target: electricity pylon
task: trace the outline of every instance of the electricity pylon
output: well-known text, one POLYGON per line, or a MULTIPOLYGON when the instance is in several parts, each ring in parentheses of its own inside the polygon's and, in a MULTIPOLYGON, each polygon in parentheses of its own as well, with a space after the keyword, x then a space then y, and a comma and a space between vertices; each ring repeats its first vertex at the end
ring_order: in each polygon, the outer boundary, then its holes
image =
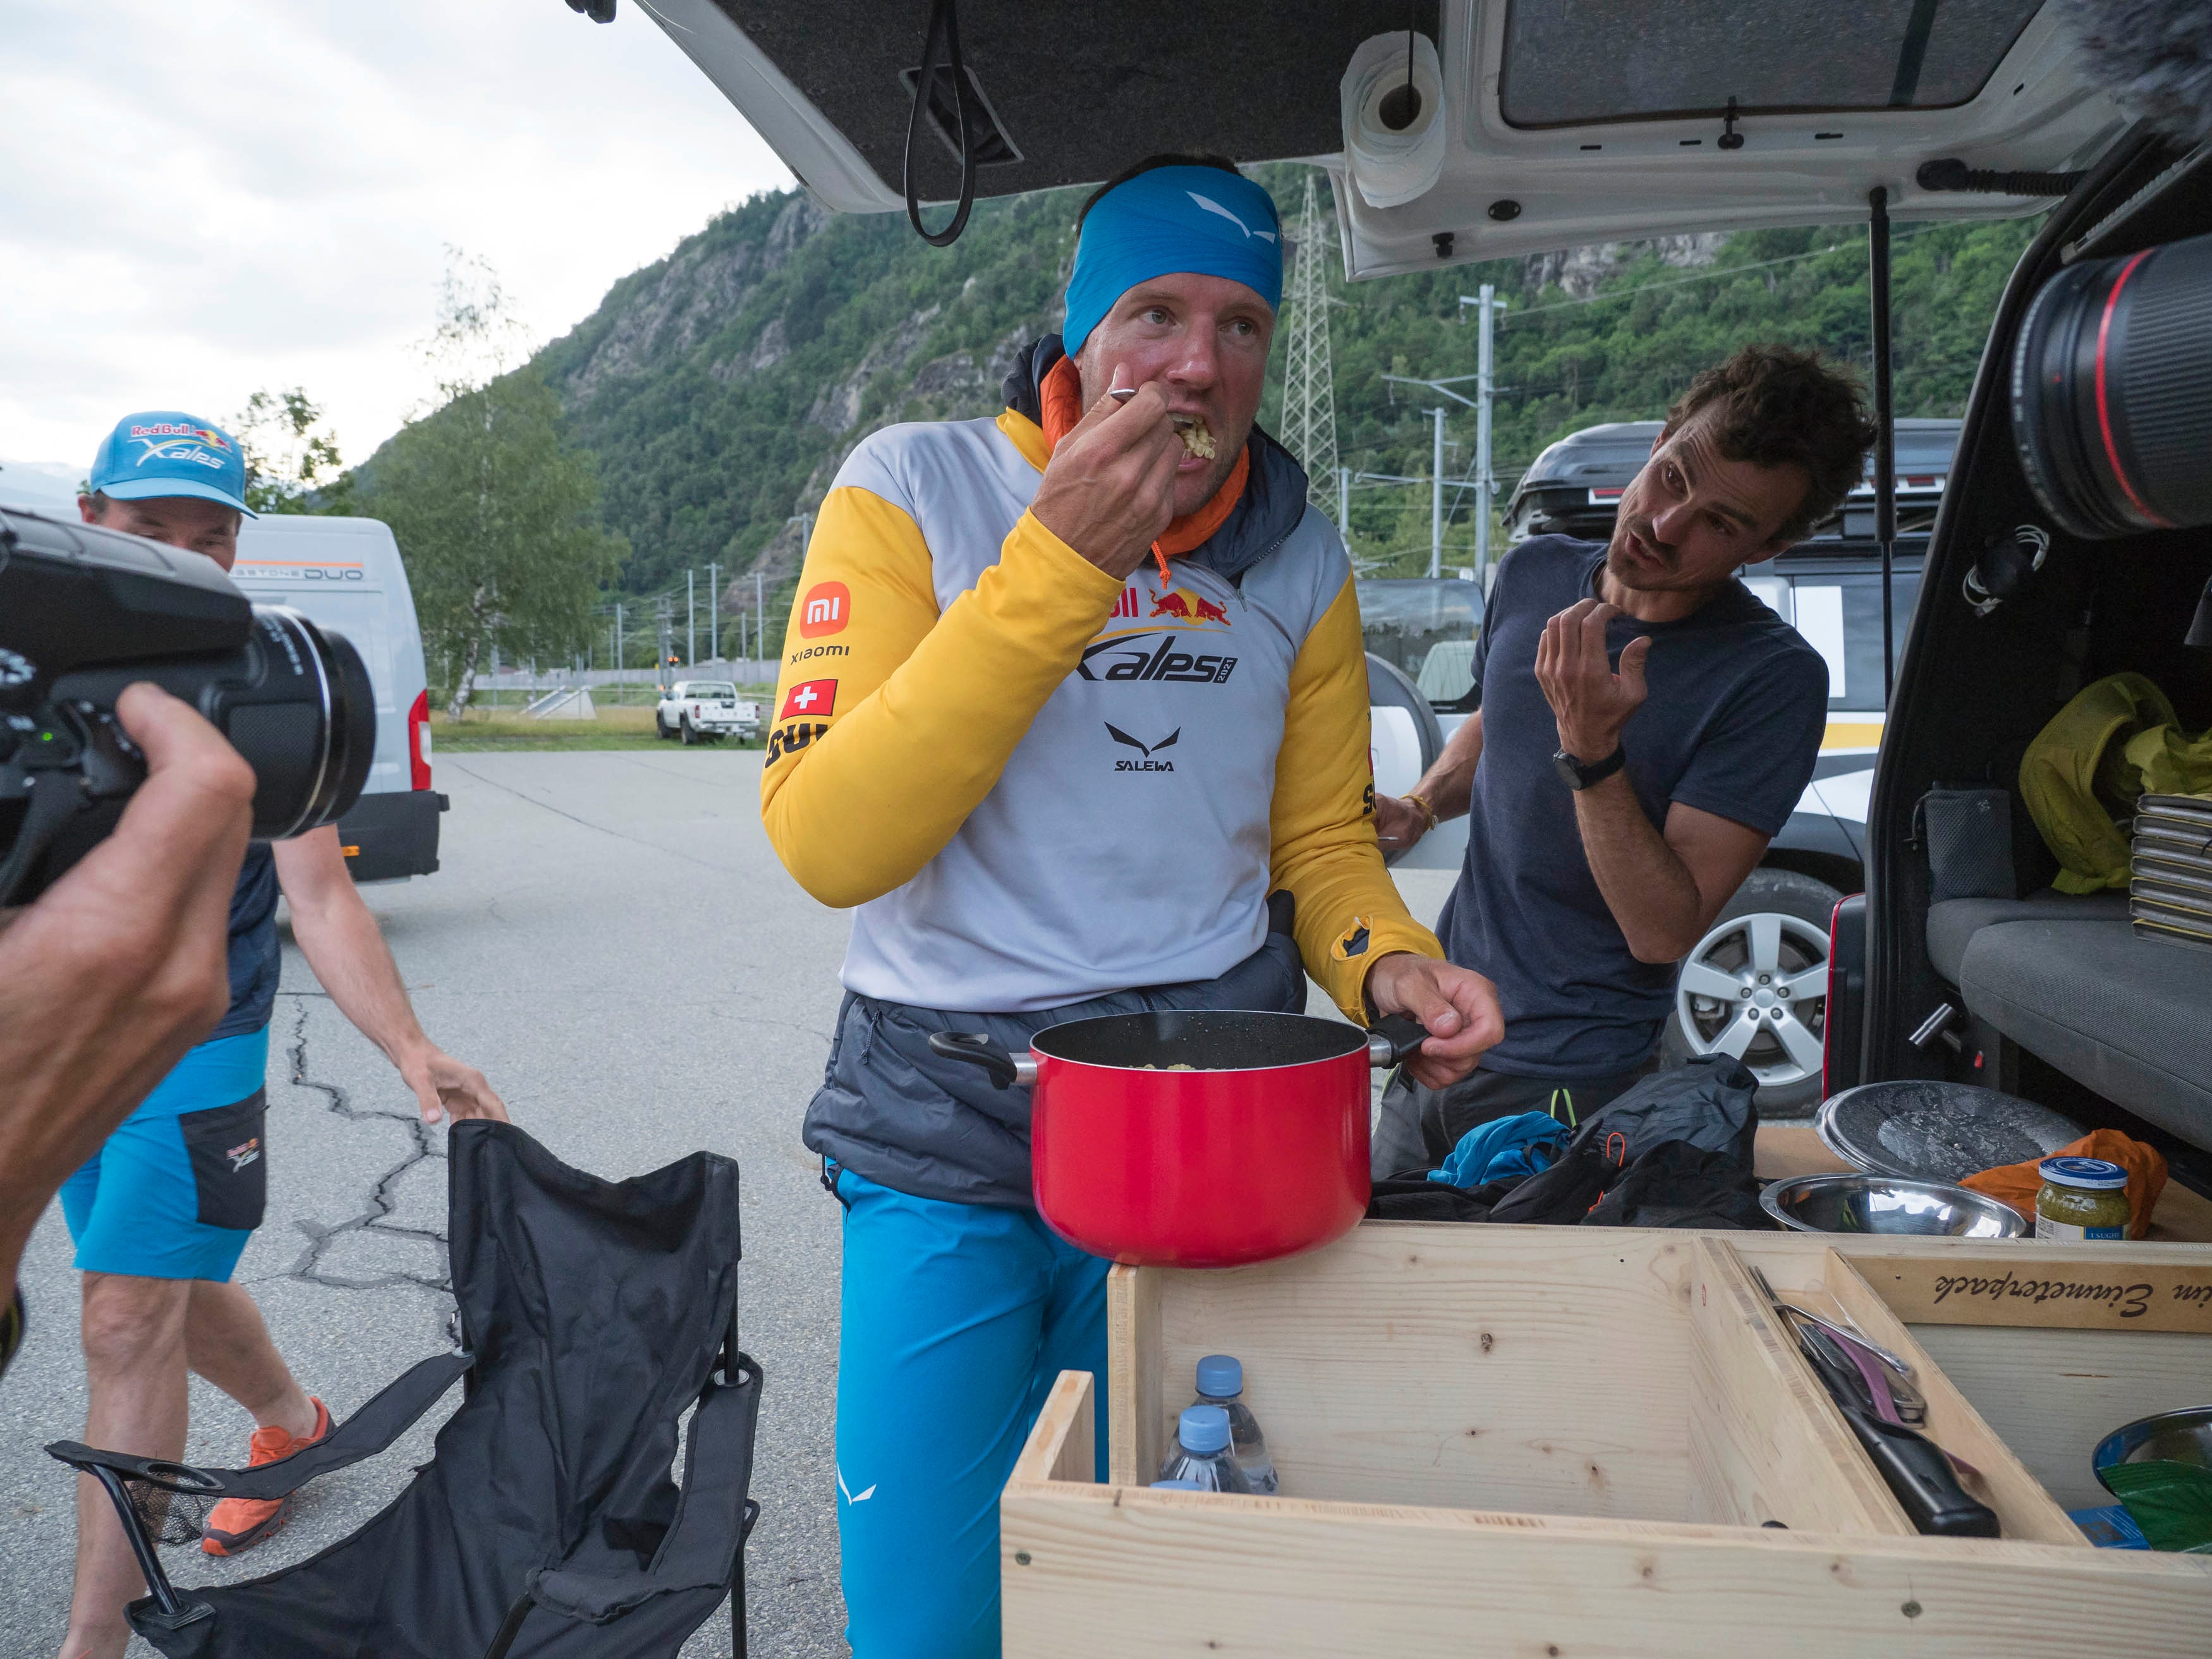
POLYGON ((1329 301, 1326 269, 1326 238, 1334 228, 1320 214, 1316 177, 1309 172, 1297 234, 1290 297, 1281 438, 1285 446, 1303 465, 1309 479, 1309 501, 1332 519, 1340 512, 1339 471, 1328 308, 1329 301))

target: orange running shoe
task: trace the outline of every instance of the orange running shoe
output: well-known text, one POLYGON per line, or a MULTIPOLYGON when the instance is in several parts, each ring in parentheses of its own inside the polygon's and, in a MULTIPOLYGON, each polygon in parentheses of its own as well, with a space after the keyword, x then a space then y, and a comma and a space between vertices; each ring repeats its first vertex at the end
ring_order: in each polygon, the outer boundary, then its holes
MULTIPOLYGON (((215 1505, 204 1526, 201 1548, 210 1556, 231 1556, 273 1535, 289 1517, 294 1503, 291 1494, 272 1501, 227 1498, 215 1505)), ((314 1431, 305 1437, 295 1437, 279 1425, 258 1427, 251 1437, 249 1468, 260 1468, 324 1439, 333 1427, 330 1414, 320 1399, 311 1399, 318 1414, 314 1431)))

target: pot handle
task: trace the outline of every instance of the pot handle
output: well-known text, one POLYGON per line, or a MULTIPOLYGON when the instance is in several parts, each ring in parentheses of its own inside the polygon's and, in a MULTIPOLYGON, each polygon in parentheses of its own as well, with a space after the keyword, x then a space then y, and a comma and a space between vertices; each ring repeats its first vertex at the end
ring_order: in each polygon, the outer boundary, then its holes
POLYGON ((1379 1017, 1370 1028, 1369 1049, 1371 1066, 1381 1068, 1396 1066, 1418 1050, 1429 1034, 1419 1022, 1403 1015, 1394 1014, 1379 1017))
POLYGON ((978 1066, 988 1072, 994 1087, 1002 1091, 1010 1085, 1029 1087, 1036 1082, 1037 1069, 1036 1059, 1027 1054, 1017 1056, 986 1032, 942 1032, 932 1034, 927 1040, 931 1051, 939 1057, 978 1066))

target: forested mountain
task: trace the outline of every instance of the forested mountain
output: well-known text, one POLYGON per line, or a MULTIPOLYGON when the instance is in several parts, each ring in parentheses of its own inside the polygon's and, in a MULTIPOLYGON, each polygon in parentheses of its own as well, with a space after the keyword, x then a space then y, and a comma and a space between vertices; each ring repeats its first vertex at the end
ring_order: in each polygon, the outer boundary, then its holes
MULTIPOLYGON (((853 444, 881 423, 994 413, 1000 379, 1019 345, 1058 324, 1079 191, 979 203, 964 236, 949 250, 926 246, 897 215, 831 217, 794 192, 762 196, 722 216, 661 261, 617 283, 596 313, 535 360, 562 401, 572 441, 598 454, 605 520, 633 550, 619 586, 629 594, 652 593, 714 562, 750 595, 757 561, 774 592, 795 575, 801 526, 853 444)), ((1394 396, 1384 373, 1442 378, 1474 373, 1477 331, 1457 301, 1488 281, 1511 303, 1498 332, 1497 469, 1505 483, 1553 437, 1598 421, 1656 416, 1692 374, 1746 341, 1782 339, 1867 364, 1869 333, 1864 232, 1825 228, 1619 245, 1345 285, 1331 229, 1333 337, 1340 456, 1364 473, 1426 477, 1431 452, 1426 394, 1394 396)), ((2013 221, 1967 228, 1900 228, 1894 247, 1899 413, 1951 416, 1961 410, 2002 283, 2035 222, 2013 221)), ((1355 551, 1408 568, 1426 559, 1430 514, 1425 485, 1367 484, 1352 495, 1355 551)), ((1300 209, 1306 169, 1285 165, 1260 170, 1289 219, 1300 209)), ((1449 421, 1448 478, 1469 465, 1474 419, 1463 410, 1449 421)), ((1468 544, 1463 492, 1450 544, 1468 544)))

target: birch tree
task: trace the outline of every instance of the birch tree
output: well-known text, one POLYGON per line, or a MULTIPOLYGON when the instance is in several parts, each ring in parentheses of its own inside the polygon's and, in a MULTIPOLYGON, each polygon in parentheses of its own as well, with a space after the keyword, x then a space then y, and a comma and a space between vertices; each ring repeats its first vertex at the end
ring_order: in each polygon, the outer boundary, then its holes
POLYGON ((437 377, 435 405, 404 427, 370 468, 360 492, 364 509, 391 526, 407 567, 428 657, 446 688, 447 717, 459 720, 471 702, 474 678, 496 647, 509 659, 568 657, 583 647, 601 586, 618 571, 628 545, 599 527, 595 459, 563 442, 558 399, 532 367, 511 367, 521 355, 523 333, 488 266, 455 256, 447 275, 437 329, 426 349, 437 377))

